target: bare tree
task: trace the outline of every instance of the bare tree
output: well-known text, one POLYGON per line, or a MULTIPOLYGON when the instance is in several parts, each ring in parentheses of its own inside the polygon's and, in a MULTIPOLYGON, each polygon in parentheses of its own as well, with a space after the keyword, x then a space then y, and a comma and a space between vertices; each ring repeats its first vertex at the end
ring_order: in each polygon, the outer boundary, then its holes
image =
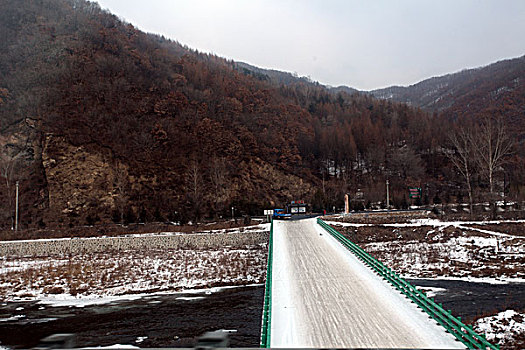
POLYGON ((224 203, 227 199, 228 195, 227 190, 228 176, 229 170, 228 172, 227 164, 225 158, 220 157, 213 157, 210 163, 210 178, 214 191, 213 197, 214 197, 215 210, 218 210, 220 203, 224 203))
POLYGON ((449 137, 455 149, 455 153, 448 154, 449 158, 464 178, 466 183, 469 199, 470 214, 472 217, 473 210, 472 175, 474 167, 474 152, 475 154, 472 129, 460 128, 449 137))
POLYGON ((22 152, 18 152, 14 153, 5 147, 0 154, 0 175, 4 178, 6 186, 6 193, 5 197, 7 200, 7 207, 8 215, 11 221, 11 228, 14 229, 14 188, 13 184, 18 178, 18 173, 22 152))
POLYGON ((506 161, 506 158, 512 153, 513 142, 510 137, 506 126, 502 118, 486 117, 478 129, 475 139, 476 160, 482 173, 488 180, 490 193, 494 194, 494 175, 506 161))
POLYGON ((203 198, 203 185, 201 164, 196 160, 192 160, 187 168, 186 177, 186 192, 194 211, 194 219, 197 220, 201 217, 201 210, 203 198))
POLYGON ((120 217, 120 222, 124 224, 124 218, 125 208, 127 203, 128 197, 127 193, 128 185, 128 171, 126 167, 121 163, 116 162, 114 166, 114 172, 113 185, 115 193, 117 197, 115 203, 119 213, 120 217))
POLYGON ((424 175, 425 169, 422 161, 420 156, 411 148, 407 145, 403 145, 402 147, 392 149, 389 155, 389 167, 391 171, 402 179, 405 180, 410 177, 416 179, 420 178, 424 175))

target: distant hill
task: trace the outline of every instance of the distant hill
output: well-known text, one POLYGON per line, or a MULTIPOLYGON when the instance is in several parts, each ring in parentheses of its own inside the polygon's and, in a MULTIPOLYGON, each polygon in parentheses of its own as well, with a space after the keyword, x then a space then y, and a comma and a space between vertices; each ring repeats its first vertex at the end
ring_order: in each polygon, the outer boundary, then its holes
POLYGON ((525 87, 525 56, 513 59, 505 60, 483 67, 465 70, 460 72, 427 79, 407 87, 396 86, 370 91, 374 97, 400 102, 419 107, 430 112, 442 112, 449 109, 454 110, 468 100, 470 105, 477 105, 480 110, 503 100, 523 106, 523 102, 525 87))
POLYGON ((465 118, 474 119, 489 115, 503 117, 509 124, 512 130, 519 135, 519 138, 525 138, 525 55, 517 58, 500 61, 487 66, 473 69, 464 70, 460 72, 424 80, 416 84, 406 87, 396 86, 370 91, 371 95, 377 98, 405 103, 421 108, 431 113, 436 112, 447 118, 455 120, 465 118))

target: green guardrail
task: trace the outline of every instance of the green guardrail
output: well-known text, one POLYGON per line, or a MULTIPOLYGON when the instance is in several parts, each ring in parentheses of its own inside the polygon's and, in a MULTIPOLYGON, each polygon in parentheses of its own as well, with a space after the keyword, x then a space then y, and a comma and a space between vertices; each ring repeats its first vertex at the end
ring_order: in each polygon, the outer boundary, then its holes
POLYGON ((265 288, 264 302, 263 311, 261 333, 260 348, 270 348, 271 326, 271 305, 272 297, 271 293, 272 285, 272 275, 273 253, 273 220, 272 218, 270 229, 270 233, 268 249, 268 255, 267 270, 265 288))
POLYGON ((394 271, 386 266, 381 262, 370 255, 357 245, 319 218, 316 222, 340 242, 361 260, 369 266, 383 278, 389 282, 442 326, 470 349, 488 349, 499 350, 499 347, 488 342, 484 336, 477 333, 469 326, 462 323, 460 317, 454 317, 449 310, 443 309, 442 305, 435 302, 433 298, 430 298, 424 293, 402 278, 394 271))

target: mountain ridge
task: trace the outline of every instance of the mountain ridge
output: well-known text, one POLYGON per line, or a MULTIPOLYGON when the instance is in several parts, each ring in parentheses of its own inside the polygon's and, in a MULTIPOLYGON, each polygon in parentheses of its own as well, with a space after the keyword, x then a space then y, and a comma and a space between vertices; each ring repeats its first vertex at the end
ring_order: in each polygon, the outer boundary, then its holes
MULTIPOLYGON (((370 90, 360 90, 344 85, 334 87, 313 81, 308 77, 299 77, 290 73, 269 69, 264 69, 241 62, 235 62, 240 71, 274 83, 288 85, 298 83, 309 83, 323 87, 335 94, 342 92, 349 94, 367 94, 379 99, 403 103, 420 108, 430 113, 441 113, 450 118, 456 118, 460 115, 468 114, 472 111, 465 112, 466 107, 461 104, 468 104, 465 100, 474 98, 506 100, 510 99, 517 100, 518 105, 523 103, 523 85, 520 81, 525 80, 525 55, 501 60, 489 64, 473 68, 468 68, 455 72, 431 77, 407 86, 394 85, 383 88, 370 90), (484 96, 473 96, 481 93, 484 96)), ((520 124, 515 119, 519 117, 520 110, 513 110, 510 116, 504 116, 514 124, 520 124)), ((490 112, 486 110, 489 106, 484 108, 476 113, 478 118, 490 112)), ((485 101, 475 101, 481 105, 487 105, 485 101)), ((519 126, 520 130, 524 130, 523 126, 519 126)))
POLYGON ((429 78, 408 86, 394 86, 368 91, 372 96, 382 99, 388 99, 420 107, 430 112, 436 111, 440 112, 452 107, 453 103, 449 97, 456 99, 461 98, 468 93, 467 89, 471 87, 476 87, 486 80, 488 74, 493 79, 498 79, 493 81, 495 90, 506 87, 511 90, 522 85, 518 84, 514 86, 507 87, 508 82, 518 78, 523 79, 525 76, 525 55, 519 57, 502 60, 483 66, 475 68, 462 70, 458 72, 429 78))

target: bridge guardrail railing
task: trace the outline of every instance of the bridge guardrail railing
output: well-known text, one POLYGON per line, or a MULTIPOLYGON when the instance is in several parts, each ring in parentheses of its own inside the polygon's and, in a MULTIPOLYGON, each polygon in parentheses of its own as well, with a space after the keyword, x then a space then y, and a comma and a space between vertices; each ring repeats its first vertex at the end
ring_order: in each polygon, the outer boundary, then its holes
POLYGON ((429 298, 427 295, 402 278, 394 271, 386 266, 381 262, 370 255, 360 247, 344 236, 339 232, 319 218, 316 222, 340 242, 353 253, 362 261, 369 266, 382 277, 390 283, 442 326, 470 349, 490 349, 497 350, 500 348, 488 342, 484 336, 477 333, 469 326, 461 322, 461 318, 453 316, 450 310, 445 310, 442 305, 435 302, 433 298, 429 298))
POLYGON ((272 285, 272 275, 273 253, 273 218, 270 227, 270 234, 268 246, 268 253, 267 270, 265 288, 264 302, 263 311, 261 332, 260 348, 270 348, 271 328, 271 307, 272 297, 271 293, 272 285))

